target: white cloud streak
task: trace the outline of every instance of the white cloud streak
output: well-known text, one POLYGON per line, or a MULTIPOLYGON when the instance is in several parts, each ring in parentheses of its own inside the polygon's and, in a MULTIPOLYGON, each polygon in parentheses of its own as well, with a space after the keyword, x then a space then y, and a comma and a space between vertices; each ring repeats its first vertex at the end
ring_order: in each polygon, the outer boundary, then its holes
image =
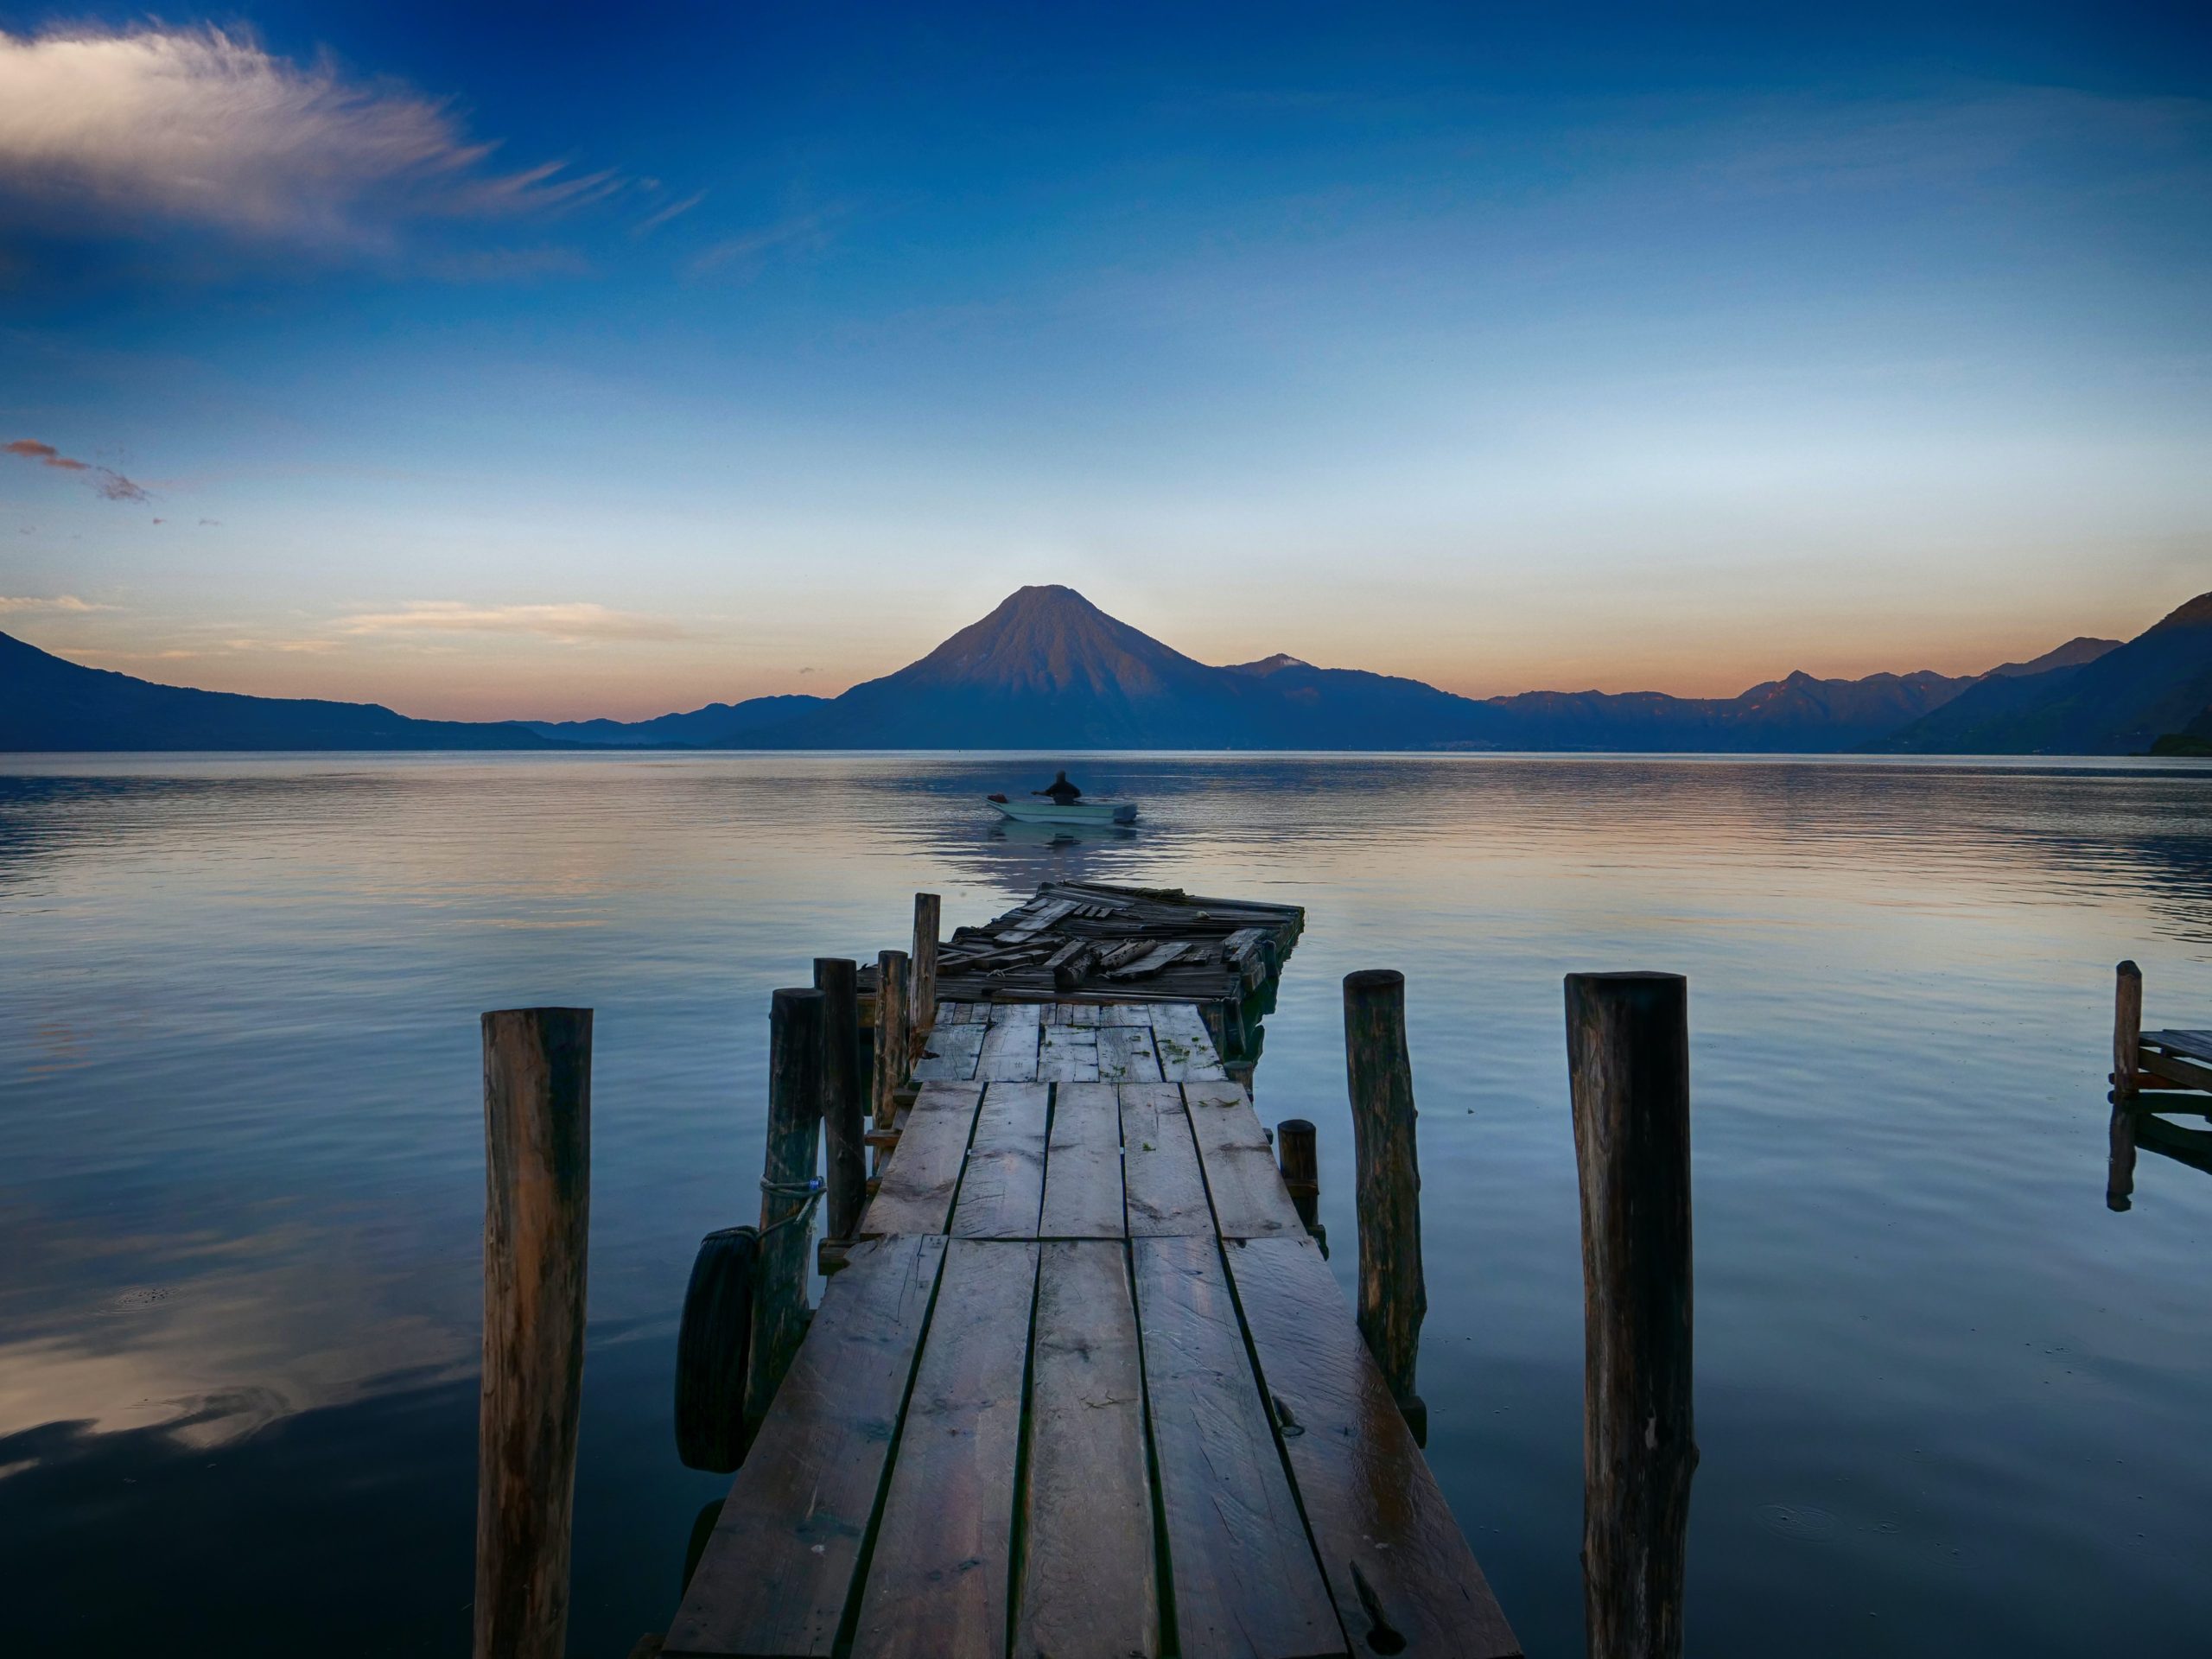
POLYGON ((353 636, 459 633, 537 635, 563 644, 672 639, 685 637, 683 629, 664 619, 612 609, 596 603, 524 604, 493 607, 467 606, 456 601, 415 601, 397 611, 358 613, 341 620, 339 631, 353 636))
POLYGON ((88 602, 75 595, 64 594, 49 597, 21 596, 14 597, 0 595, 0 614, 31 613, 79 614, 112 610, 114 607, 88 602))
POLYGON ((118 33, 77 25, 29 38, 0 32, 0 194, 136 229, 149 218, 209 226, 247 238, 371 248, 390 240, 401 221, 429 216, 477 218, 544 211, 600 197, 619 187, 608 174, 563 178, 559 162, 501 173, 489 166, 495 145, 470 139, 449 105, 397 85, 351 81, 329 60, 302 65, 271 54, 247 35, 151 23, 118 33))

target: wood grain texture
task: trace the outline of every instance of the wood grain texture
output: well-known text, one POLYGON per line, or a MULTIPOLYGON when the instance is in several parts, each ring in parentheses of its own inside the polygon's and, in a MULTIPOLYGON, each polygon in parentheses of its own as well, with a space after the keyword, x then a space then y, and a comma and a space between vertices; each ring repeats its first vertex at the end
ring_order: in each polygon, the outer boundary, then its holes
POLYGON ((822 1108, 826 998, 812 988, 783 988, 772 996, 768 1110, 762 1181, 783 1190, 761 1189, 753 1324, 745 1399, 748 1427, 760 1421, 805 1332, 809 1305, 810 1220, 795 1219, 810 1212, 808 1199, 798 1190, 815 1179, 822 1108))
POLYGON ((486 1185, 474 1643, 476 1659, 562 1659, 566 1651, 573 1489, 583 1365, 589 1200, 592 1010, 549 1007, 486 1012, 481 1020, 486 1185))
POLYGON ((1125 1083, 1159 1081, 1161 1075, 1150 1026, 1102 1026, 1098 1031, 1099 1077, 1102 1081, 1125 1083))
POLYGON ((1311 1239, 1281 1237, 1229 1245, 1224 1250, 1330 1593, 1355 1651, 1402 1652, 1412 1658, 1508 1659, 1522 1651, 1380 1371, 1359 1336, 1335 1280, 1311 1239))
POLYGON ((992 1083, 986 1087, 953 1213, 951 1230, 956 1236, 982 1238, 1035 1239, 1045 1184, 1049 1088, 1039 1083, 992 1083))
POLYGON ((902 1127, 899 1145, 891 1154, 860 1226, 862 1236, 946 1233, 983 1089, 977 1084, 925 1083, 902 1127))
POLYGON ((937 1027, 917 1036, 918 1057, 910 1069, 910 1077, 916 1081, 964 1081, 975 1078, 978 1057, 988 1028, 978 1023, 937 1027))
POLYGON ((1154 1005, 1141 1002, 1114 1002, 1099 1006, 1097 1024, 1103 1027, 1136 1027, 1150 1029, 1154 1005))
POLYGON ((904 951, 885 950, 879 953, 875 1009, 876 1023, 873 1084, 873 1117, 875 1129, 889 1130, 896 1119, 896 1093, 906 1085, 912 1065, 912 1030, 907 1002, 908 958, 904 951))
POLYGON ((1692 1247, 1687 981, 1659 974, 1568 975, 1566 988, 1570 1091, 1581 1200, 1586 1312, 1584 1567, 1587 1650, 1609 1659, 1676 1659, 1683 1647, 1683 1587, 1691 1483, 1698 1459, 1692 1410, 1692 1247))
POLYGON ((1225 1075, 1215 1044, 1197 1007, 1187 1003, 1168 1003, 1154 1007, 1152 1024, 1156 1053, 1163 1078, 1173 1081, 1222 1079, 1225 1075))
POLYGON ((2111 1080, 2116 1090, 2124 1096, 2138 1092, 2143 989, 2140 969, 2133 960, 2122 960, 2116 968, 2115 1013, 2113 1046, 2113 1068, 2111 1080))
POLYGON ((853 1236, 866 1201, 867 1172, 858 1011, 856 963, 850 959, 815 958, 815 987, 824 995, 823 1105, 827 1190, 824 1206, 827 1236, 839 1239, 853 1236))
POLYGON ((1150 1659, 1160 1651, 1154 1536, 1136 1323, 1124 1249, 1117 1241, 1048 1242, 1042 1246, 1034 1324, 1025 1514, 1026 1544, 1016 1599, 1014 1659, 1150 1659))
POLYGON ((855 1659, 991 1659, 1005 1653, 1007 1639, 1013 1522, 1032 1306, 1038 1268, 1038 1244, 954 1239, 949 1242, 943 1281, 903 1425, 854 1637, 855 1659))
POLYGON ((1126 1231, 1119 1103, 1113 1085, 1077 1083, 1059 1084, 1053 1104, 1039 1235, 1047 1238, 1122 1238, 1126 1231))
POLYGON ((1343 988, 1348 1080, 1355 1138, 1359 1278, 1358 1326, 1402 1407, 1415 1408, 1419 1340, 1427 1306, 1422 1258, 1414 1096, 1405 1032, 1403 976, 1393 970, 1368 970, 1346 976, 1343 988))
POLYGON ((852 1592, 861 1548, 877 1506, 890 1450, 945 1251, 941 1238, 900 1238, 858 1243, 828 1288, 809 1334, 722 1507, 721 1515, 666 1639, 669 1655, 829 1656, 852 1592))
POLYGON ((938 954, 941 924, 941 899, 938 894, 918 892, 914 897, 912 939, 910 954, 908 1006, 917 1046, 935 1020, 938 1007, 938 954))
POLYGON ((1147 1401, 1173 1584, 1173 1600, 1179 1653, 1186 1659, 1290 1659, 1346 1653, 1346 1644, 1294 1497, 1248 1351, 1216 1241, 1209 1237, 1147 1237, 1131 1240, 1147 1401))
POLYGON ((1179 1085, 1163 1084, 1119 1085, 1116 1091, 1120 1107, 1128 1231, 1130 1236, 1214 1236, 1213 1219, 1179 1085))
POLYGON ((1055 1024, 1047 1024, 1043 1029, 1036 1076, 1042 1081, 1075 1083, 1096 1082, 1100 1075, 1096 1028, 1055 1024))
POLYGON ((1035 1081, 1038 1076, 1041 1028, 1035 1021, 1001 1021, 995 1019, 986 1030, 974 1075, 978 1081, 1035 1081))
POLYGON ((1280 1174, 1265 1130, 1241 1086, 1219 1080, 1183 1084, 1191 1126, 1211 1199, 1217 1231, 1224 1239, 1303 1236, 1304 1225, 1280 1174))

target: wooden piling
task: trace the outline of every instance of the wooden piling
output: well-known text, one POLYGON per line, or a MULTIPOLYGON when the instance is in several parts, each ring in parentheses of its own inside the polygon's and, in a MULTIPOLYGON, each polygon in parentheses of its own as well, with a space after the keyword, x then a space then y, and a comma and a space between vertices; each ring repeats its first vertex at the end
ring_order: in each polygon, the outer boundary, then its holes
POLYGON ((907 952, 887 949, 878 957, 875 1057, 873 1094, 874 1126, 877 1131, 890 1131, 895 1125, 897 1091, 906 1085, 911 1069, 911 1025, 908 1000, 910 959, 907 952))
POLYGON ((815 987, 824 995, 824 1053, 823 1098, 826 1159, 826 1233, 832 1239, 854 1237, 866 1200, 865 1112, 861 1071, 856 964, 849 959, 817 958, 814 963, 815 987))
POLYGON ((912 944, 911 956, 908 1017, 911 1023, 910 1054, 918 1059, 926 1033, 935 1025, 937 1004, 938 957, 941 917, 940 895, 918 892, 915 896, 912 944))
POLYGON ((2139 1092, 2141 1067, 2139 1052, 2143 991, 2141 970, 2132 959, 2117 963, 2112 1082, 2115 1094, 2124 1099, 2139 1092))
POLYGON ((1294 1200, 1318 1198, 1319 1187, 1317 1132, 1315 1125, 1308 1120, 1294 1118, 1282 1121, 1276 1125, 1275 1140, 1279 1166, 1287 1189, 1294 1200))
POLYGON ((1393 970, 1368 970, 1348 975, 1343 982, 1348 1081, 1355 1135, 1359 1274, 1358 1321, 1360 1331, 1418 1439, 1425 1438, 1426 1411, 1414 1389, 1420 1331, 1426 1313, 1413 1083, 1405 1034, 1403 975, 1393 970))
POLYGON ((808 1314, 809 1189, 816 1173, 816 1146, 822 1105, 826 999, 823 992, 810 988, 776 989, 772 999, 769 1099, 760 1207, 760 1234, 745 1402, 747 1424, 757 1424, 765 1414, 805 1332, 808 1314))
POLYGON ((1580 1176, 1586 1298, 1585 1532, 1586 1652, 1593 1659, 1678 1659, 1683 1643, 1683 1581, 1691 1481, 1698 1459, 1692 1412, 1692 1248, 1687 981, 1677 975, 1628 973, 1567 975, 1565 985, 1572 1116, 1580 1176))
POLYGON ((529 1008, 485 1013, 481 1020, 487 1184, 484 1248, 485 1288, 474 1637, 474 1659, 562 1659, 566 1647, 573 1493, 584 1344, 589 1182, 589 1097, 593 1013, 588 1008, 529 1008))

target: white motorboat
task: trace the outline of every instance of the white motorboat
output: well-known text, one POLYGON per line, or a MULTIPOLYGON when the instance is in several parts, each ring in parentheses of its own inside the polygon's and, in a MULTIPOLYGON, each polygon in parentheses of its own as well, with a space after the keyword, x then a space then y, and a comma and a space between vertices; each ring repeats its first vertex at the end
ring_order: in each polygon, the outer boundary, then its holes
POLYGON ((1135 822, 1138 808, 1132 803, 1077 801, 1064 804, 1047 800, 1010 800, 1003 795, 987 796, 987 803, 1004 817, 1018 822, 1046 824, 1127 824, 1135 822))

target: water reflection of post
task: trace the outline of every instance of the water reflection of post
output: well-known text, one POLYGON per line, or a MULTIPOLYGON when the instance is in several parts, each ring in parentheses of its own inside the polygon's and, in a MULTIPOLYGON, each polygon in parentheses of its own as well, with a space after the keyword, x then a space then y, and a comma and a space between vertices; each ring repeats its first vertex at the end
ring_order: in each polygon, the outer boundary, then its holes
POLYGON ((2109 1129, 2109 1150, 2106 1200, 2108 1210, 2123 1213, 2131 1209, 2137 1160, 2137 1144, 2133 1116, 2129 1108, 2116 1100, 2112 1110, 2109 1129))

